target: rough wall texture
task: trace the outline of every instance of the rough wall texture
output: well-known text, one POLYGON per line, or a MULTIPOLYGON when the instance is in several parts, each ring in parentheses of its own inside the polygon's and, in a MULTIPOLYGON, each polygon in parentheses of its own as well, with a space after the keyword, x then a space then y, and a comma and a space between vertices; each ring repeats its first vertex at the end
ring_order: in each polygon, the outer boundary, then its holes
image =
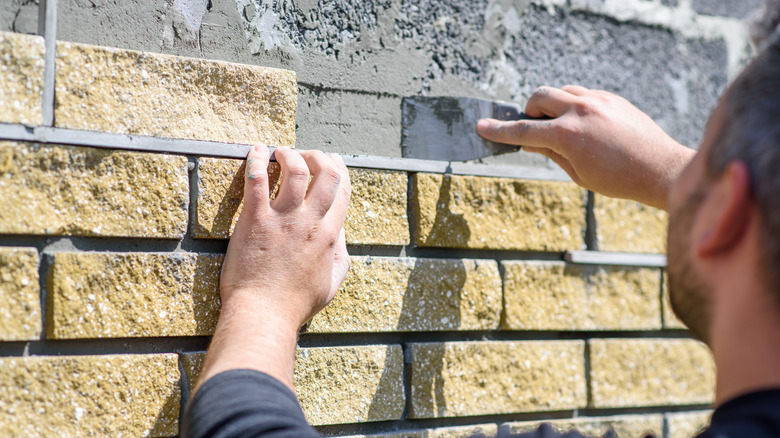
MULTIPOLYGON (((624 438, 652 432, 660 438, 688 437, 708 422, 713 380, 711 357, 670 313, 662 267, 621 265, 622 253, 664 253, 666 215, 630 202, 592 197, 569 182, 539 180, 519 172, 512 179, 353 167, 353 197, 345 227, 354 265, 337 298, 305 328, 296 364, 296 386, 307 417, 327 436, 402 438, 495 436, 500 427, 523 432, 549 420, 557 430, 577 429, 596 437, 611 429, 624 438), (566 263, 565 251, 586 250, 617 253, 599 264, 566 263)), ((402 0, 339 1, 289 0, 58 0, 57 50, 47 55, 38 31, 38 1, 0 0, 0 129, 43 124, 45 109, 55 114, 52 128, 236 143, 267 142, 343 153, 400 157, 401 99, 414 95, 457 95, 524 102, 536 86, 575 83, 621 93, 650 114, 678 140, 695 147, 718 96, 752 54, 740 19, 761 2, 713 0, 453 0, 429 2, 402 0), (54 102, 43 99, 45 55, 56 63, 54 102)), ((241 208, 243 161, 212 154, 168 154, 30 142, 13 137, 0 146, 0 436, 175 436, 219 312, 218 275, 226 244, 241 208)), ((541 157, 522 152, 483 161, 549 170, 555 166, 541 157)))

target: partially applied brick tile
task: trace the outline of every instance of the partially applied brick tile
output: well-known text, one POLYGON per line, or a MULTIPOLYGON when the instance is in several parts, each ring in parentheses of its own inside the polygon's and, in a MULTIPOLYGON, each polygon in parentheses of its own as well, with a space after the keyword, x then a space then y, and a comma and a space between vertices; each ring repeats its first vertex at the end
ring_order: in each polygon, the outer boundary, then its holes
POLYGON ((682 339, 602 339, 590 341, 590 356, 592 399, 592 406, 597 408, 697 404, 712 403, 715 378, 714 364, 708 349, 702 344, 692 340, 682 339))
MULTIPOLYGON (((303 348, 297 351, 295 367, 295 385, 298 397, 308 421, 315 425, 367 422, 400 419, 405 405, 403 385, 403 354, 400 345, 370 346, 303 348)), ((182 354, 182 361, 192 390, 202 367, 203 353, 182 354)))
POLYGON ((668 273, 664 273, 662 292, 662 304, 664 328, 671 329, 687 329, 684 323, 675 315, 670 302, 668 273))
POLYGON ((0 32, 0 122, 7 123, 22 123, 28 125, 42 125, 42 99, 45 43, 42 37, 9 32, 0 32))
MULTIPOLYGON (((244 160, 226 159, 203 157, 198 159, 198 195, 196 205, 194 236, 198 238, 211 238, 226 239, 230 237, 234 229, 243 205, 244 176, 245 170, 244 160)), ((269 175, 269 191, 273 195, 278 186, 280 175, 280 169, 278 163, 269 163, 268 169, 269 175)))
POLYGON ((583 417, 571 419, 519 422, 506 423, 505 426, 513 433, 523 433, 537 430, 542 423, 548 423, 556 432, 564 434, 572 431, 576 431, 589 438, 601 438, 610 431, 614 432, 617 437, 624 438, 644 438, 649 435, 663 437, 663 414, 646 414, 644 415, 627 415, 604 417, 583 417))
POLYGON ((596 195, 594 209, 594 213, 597 224, 598 249, 604 251, 634 252, 645 253, 665 253, 666 247, 667 215, 664 211, 644 205, 639 202, 596 195))
POLYGON ((352 266, 339 292, 329 306, 313 318, 308 327, 309 332, 377 332, 455 330, 488 330, 498 328, 502 302, 501 282, 497 262, 490 260, 458 260, 370 257, 352 257, 352 266))
POLYGON ((0 303, 0 341, 10 341, 33 340, 39 339, 41 332, 41 316, 38 266, 39 262, 38 253, 35 248, 19 248, 9 247, 0 249, 0 303))
POLYGON ((668 438, 688 438, 696 436, 705 428, 709 425, 712 413, 711 411, 695 411, 691 412, 672 413, 666 414, 666 419, 668 426, 668 438))
POLYGON ((344 226, 347 242, 351 244, 376 245, 406 245, 410 243, 408 219, 407 214, 407 192, 408 180, 406 172, 354 168, 349 170, 352 190, 350 205, 344 226))
POLYGON ((31 234, 179 238, 185 233, 187 227, 189 191, 186 157, 169 155, 116 151, 93 148, 43 145, 0 141, 0 196, 6 208, 0 209, 0 234, 31 234))
POLYGON ((380 433, 367 435, 355 435, 343 437, 345 438, 463 438, 486 437, 495 437, 498 432, 498 426, 495 424, 482 424, 477 425, 446 427, 431 429, 409 430, 404 431, 380 433))
POLYGON ((169 437, 177 434, 180 401, 179 374, 176 354, 154 354, 150 355, 108 355, 104 356, 10 357, 0 358, 0 422, 0 436, 42 437, 63 436, 86 436, 169 437))
POLYGON ((520 330, 636 330, 661 328, 660 298, 660 273, 658 269, 609 266, 602 267, 566 264, 562 262, 511 262, 503 262, 505 310, 504 328, 520 330))
POLYGON ((532 181, 497 178, 427 174, 414 175, 413 208, 416 242, 419 246, 436 247, 514 250, 533 250, 556 251, 582 248, 585 225, 584 191, 572 183, 532 181))
POLYGON ((203 336, 213 334, 220 310, 218 288, 222 255, 166 253, 117 253, 77 252, 79 253, 55 253, 48 281, 49 286, 47 310, 47 336, 56 339, 122 337, 203 336))
POLYGON ((249 144, 254 143, 292 146, 295 142, 295 116, 297 100, 296 74, 290 71, 254 66, 65 42, 59 42, 57 46, 55 111, 55 122, 58 127, 132 134, 249 144))
POLYGON ((528 341, 524 342, 502 341, 497 342, 482 341, 477 342, 429 343, 411 344, 411 418, 432 418, 575 409, 586 406, 586 393, 584 354, 584 344, 580 341, 528 341))
MULTIPOLYGON (((409 243, 409 228, 406 214, 407 204, 407 175, 402 172, 362 169, 349 169, 352 186, 352 193, 350 205, 344 226, 348 243, 353 244, 396 245, 405 245, 409 243)), ((243 160, 208 158, 200 158, 198 169, 198 194, 195 229, 195 237, 228 239, 233 231, 243 205, 244 169, 243 160)), ((277 164, 272 162, 269 167, 271 192, 276 192, 281 174, 277 164)))

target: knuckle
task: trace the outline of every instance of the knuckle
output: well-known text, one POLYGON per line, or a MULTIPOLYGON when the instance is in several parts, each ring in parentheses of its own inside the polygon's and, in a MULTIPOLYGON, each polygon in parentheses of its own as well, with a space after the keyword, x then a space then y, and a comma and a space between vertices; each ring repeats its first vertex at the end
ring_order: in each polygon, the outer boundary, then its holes
POLYGON ((292 164, 286 169, 288 177, 296 179, 308 179, 309 175, 309 170, 305 165, 301 164, 292 164))
POLYGON ((523 137, 527 130, 528 126, 526 123, 522 122, 517 122, 512 125, 511 124, 510 133, 514 138, 519 138, 523 137))

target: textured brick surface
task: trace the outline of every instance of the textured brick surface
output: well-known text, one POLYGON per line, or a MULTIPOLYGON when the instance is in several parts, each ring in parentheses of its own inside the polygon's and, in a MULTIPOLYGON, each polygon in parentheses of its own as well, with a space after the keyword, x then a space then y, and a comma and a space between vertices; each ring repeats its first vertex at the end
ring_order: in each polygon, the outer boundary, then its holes
POLYGON ((572 183, 526 181, 509 179, 443 175, 437 174, 416 174, 414 178, 414 222, 416 226, 416 243, 421 246, 461 248, 535 250, 555 251, 569 249, 580 249, 583 245, 585 218, 583 199, 585 193, 572 183))
POLYGON ((344 438, 478 438, 496 437, 499 428, 494 424, 484 424, 479 425, 447 427, 432 429, 411 430, 405 431, 349 436, 344 438))
POLYGON ((41 313, 39 292, 38 253, 35 248, 0 248, 0 304, 0 341, 34 340, 40 338, 41 328, 41 313))
MULTIPOLYGON (((194 232, 195 237, 204 238, 217 238, 226 239, 230 237, 240 214, 242 206, 244 184, 245 160, 240 160, 200 157, 198 161, 198 192, 194 232)), ((280 172, 278 164, 269 162, 269 189, 272 195, 278 187, 280 172)))
MULTIPOLYGON (((355 244, 405 245, 409 243, 409 231, 407 214, 407 175, 403 172, 362 169, 349 169, 352 186, 352 193, 350 205, 344 226, 348 243, 355 244)), ((244 166, 242 160, 207 158, 200 158, 198 168, 198 197, 196 213, 195 237, 229 239, 242 208, 244 166)), ((271 174, 271 188, 273 193, 277 189, 280 174, 278 165, 272 162, 268 169, 271 174)))
POLYGON ((50 277, 47 310, 47 336, 60 339, 70 338, 200 336, 212 334, 219 314, 218 286, 222 255, 166 254, 144 253, 109 253, 84 252, 80 253, 58 253, 54 255, 50 277))
POLYGON ((694 412, 673 413, 665 414, 669 432, 667 438, 688 438, 696 436, 701 430, 709 425, 712 411, 696 411, 694 412))
POLYGON ((407 176, 405 172, 364 169, 350 169, 350 177, 352 188, 352 195, 345 225, 346 241, 351 244, 406 245, 410 242, 407 212, 407 176))
POLYGON ((0 32, 0 122, 11 123, 22 123, 30 125, 38 125, 42 123, 42 101, 44 58, 44 41, 42 37, 26 35, 8 32, 0 32))
POLYGON ((505 309, 504 328, 524 330, 598 330, 619 329, 628 330, 661 328, 660 300, 660 270, 650 268, 602 267, 571 265, 560 262, 503 262, 505 309))
POLYGON ((433 343, 411 344, 411 418, 447 417, 490 414, 576 409, 584 406, 586 402, 584 359, 584 344, 579 341, 512 342, 508 341, 494 342, 483 341, 479 342, 433 343))
POLYGON ((646 206, 638 202, 596 195, 594 213, 597 224, 598 249, 604 251, 614 251, 648 253, 665 253, 666 248, 667 214, 661 210, 646 206))
POLYGON ((684 323, 675 315, 670 303, 668 274, 664 273, 662 292, 662 304, 664 328, 673 329, 687 329, 684 323))
POLYGON ((63 356, 55 357, 0 357, 0 422, 0 436, 42 437, 63 436, 86 436, 169 437, 177 434, 180 401, 179 374, 176 354, 149 355, 63 356))
POLYGON ((295 115, 297 100, 296 74, 291 71, 103 47, 62 42, 57 45, 55 122, 57 126, 70 128, 191 139, 195 139, 249 144, 259 142, 271 145, 295 145, 295 115))
POLYGON ((188 179, 186 158, 181 156, 114 151, 92 148, 49 146, 24 143, 0 142, 0 197, 7 208, 0 209, 0 233, 178 238, 186 231, 188 211, 188 179))
POLYGON ((713 361, 709 352, 704 345, 692 340, 678 339, 604 339, 590 341, 590 352, 592 403, 593 407, 621 407, 690 404, 703 404, 712 402, 715 378, 713 361))
POLYGON ((450 260, 374 257, 353 257, 351 269, 336 298, 319 314, 311 322, 308 330, 314 332, 373 332, 396 331, 468 330, 486 330, 498 328, 502 302, 500 278, 496 261, 482 260, 450 260))
POLYGON ((663 437, 663 416, 659 414, 651 414, 647 415, 629 415, 606 417, 585 417, 573 419, 535 421, 506 423, 506 427, 513 433, 520 433, 534 431, 538 429, 541 423, 549 423, 558 433, 564 433, 575 430, 589 438, 602 438, 609 430, 613 431, 619 438, 644 438, 649 434, 658 437, 663 437))
MULTIPOLYGON (((309 422, 316 425, 378 421, 400 419, 406 402, 403 387, 403 354, 400 345, 372 346, 306 348, 298 349, 295 367, 295 385, 300 403, 309 422)), ((191 389, 195 385, 204 357, 204 353, 182 354, 182 360, 191 389)))

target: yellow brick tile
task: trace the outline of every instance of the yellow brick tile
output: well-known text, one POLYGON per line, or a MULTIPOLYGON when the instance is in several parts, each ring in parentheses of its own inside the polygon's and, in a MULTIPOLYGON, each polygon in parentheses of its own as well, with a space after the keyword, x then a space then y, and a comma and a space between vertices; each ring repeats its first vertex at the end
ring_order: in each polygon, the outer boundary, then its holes
POLYGON ((483 341, 479 342, 425 343, 411 344, 411 418, 430 418, 578 409, 586 404, 584 357, 584 344, 580 341, 483 341))
POLYGON ((28 125, 42 125, 42 99, 45 43, 42 37, 9 32, 0 32, 0 122, 9 123, 22 123, 28 125))
POLYGON ((41 332, 41 320, 40 295, 38 268, 39 261, 37 249, 33 248, 22 248, 9 247, 0 249, 0 303, 0 340, 8 341, 34 340, 39 339, 41 332))
POLYGON ((659 296, 660 290, 660 273, 658 269, 608 266, 603 267, 566 264, 562 262, 521 262, 510 261, 503 262, 504 272, 505 315, 504 328, 520 330, 636 330, 661 328, 661 320, 659 296))
POLYGON ((662 304, 664 328, 671 329, 687 329, 684 323, 675 315, 673 310, 672 310, 669 293, 669 284, 668 275, 665 271, 664 275, 662 291, 662 304))
POLYGON ((557 433, 566 433, 574 430, 589 438, 600 438, 612 430, 619 438, 645 438, 648 434, 658 437, 663 437, 663 416, 659 414, 646 414, 644 415, 628 415, 605 417, 585 417, 570 419, 563 419, 507 423, 504 425, 513 433, 522 433, 536 431, 542 423, 548 423, 557 433))
POLYGON ((176 354, 155 354, 151 355, 108 355, 104 356, 10 357, 0 358, 0 422, 0 435, 29 437, 86 436, 169 437, 177 434, 180 401, 179 374, 176 354))
POLYGON ((713 361, 708 349, 702 344, 693 340, 683 339, 600 339, 590 341, 591 386, 592 390, 592 406, 598 408, 698 404, 712 403, 715 378, 715 370, 713 361))
POLYGON ((572 183, 531 181, 510 179, 430 174, 416 174, 414 178, 413 219, 415 226, 416 245, 428 247, 467 248, 484 249, 561 251, 582 248, 585 226, 584 191, 572 183))
POLYGON ((48 283, 49 287, 47 310, 47 336, 57 339, 84 338, 187 336, 212 335, 219 313, 218 284, 223 255, 214 255, 135 253, 109 253, 83 252, 79 253, 55 253, 48 283))
POLYGON ((31 234, 179 238, 186 230, 188 216, 189 188, 186 158, 181 156, 115 151, 94 148, 54 146, 9 142, 0 142, 0 197, 7 208, 0 209, 0 233, 13 234, 31 234))
POLYGON ((374 257, 353 257, 350 271, 338 294, 330 305, 312 319, 308 328, 309 332, 369 332, 459 330, 486 330, 498 328, 502 300, 501 293, 501 282, 496 261, 485 260, 453 260, 374 257))
POLYGON ((669 431, 668 438, 689 438, 694 437, 705 428, 709 426, 712 413, 711 411, 694 411, 692 412, 670 413, 666 415, 669 431))
POLYGON ((597 224, 598 249, 604 251, 634 252, 645 253, 665 253, 666 249, 667 214, 663 211, 655 208, 646 206, 638 202, 596 195, 594 209, 594 213, 597 224))
POLYGON ((297 86, 295 72, 255 66, 64 42, 57 45, 56 73, 55 122, 58 127, 132 134, 250 144, 295 145, 295 116, 297 101, 297 86))
POLYGON ((495 437, 498 432, 498 426, 495 424, 483 424, 477 425, 446 427, 431 429, 410 430, 372 434, 368 435, 350 435, 343 438, 465 438, 484 437, 495 437))

